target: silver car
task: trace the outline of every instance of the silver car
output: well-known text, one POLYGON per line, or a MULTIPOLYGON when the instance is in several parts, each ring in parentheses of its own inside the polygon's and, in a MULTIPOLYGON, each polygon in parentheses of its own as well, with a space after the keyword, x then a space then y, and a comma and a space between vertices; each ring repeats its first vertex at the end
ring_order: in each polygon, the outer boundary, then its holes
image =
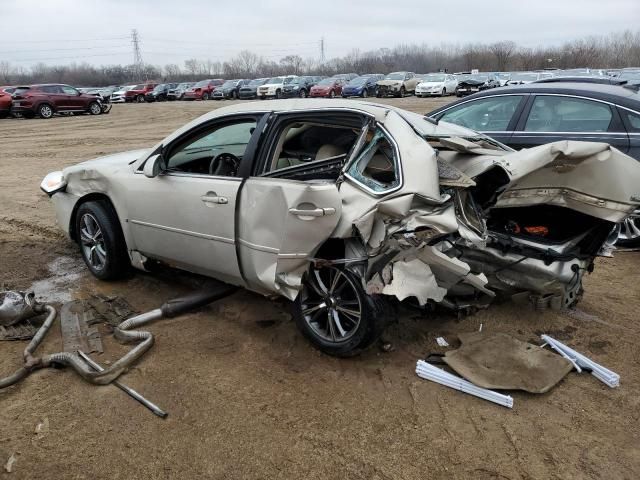
POLYGON ((296 321, 303 333, 321 350, 338 356, 353 355, 375 342, 392 316, 390 302, 412 298, 421 305, 436 304, 454 311, 485 307, 497 296, 526 296, 538 307, 564 308, 574 305, 583 293, 582 277, 593 269, 595 256, 607 252, 614 225, 624 220, 640 203, 640 167, 636 161, 605 144, 564 141, 516 152, 476 132, 385 105, 376 105, 357 101, 313 99, 239 104, 215 110, 189 123, 149 149, 122 153, 88 161, 45 176, 41 188, 52 197, 60 226, 79 246, 89 271, 104 281, 122 276, 131 265, 143 270, 156 261, 215 278, 266 295, 281 295, 293 301, 296 321))

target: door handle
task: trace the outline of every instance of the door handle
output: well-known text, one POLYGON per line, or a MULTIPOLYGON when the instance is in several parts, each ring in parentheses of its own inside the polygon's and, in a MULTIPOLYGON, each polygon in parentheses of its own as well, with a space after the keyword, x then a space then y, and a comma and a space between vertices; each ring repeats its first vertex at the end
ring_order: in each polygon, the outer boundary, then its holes
POLYGON ((319 217, 323 216, 332 215, 336 212, 335 208, 326 208, 304 209, 290 208, 289 211, 293 215, 309 217, 319 217))
POLYGON ((229 198, 220 196, 204 195, 205 196, 201 196, 201 200, 206 203, 223 204, 228 204, 228 199, 229 198))

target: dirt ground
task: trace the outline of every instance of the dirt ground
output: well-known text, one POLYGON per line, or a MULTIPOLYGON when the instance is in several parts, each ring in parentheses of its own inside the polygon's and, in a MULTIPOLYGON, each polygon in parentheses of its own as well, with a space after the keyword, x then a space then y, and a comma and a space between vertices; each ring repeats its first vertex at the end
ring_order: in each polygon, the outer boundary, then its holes
MULTIPOLYGON (((243 290, 197 313, 151 324, 157 344, 122 380, 169 412, 167 420, 160 420, 116 388, 90 386, 69 370, 40 370, 18 385, 0 392, 0 478, 45 479, 215 478, 223 479, 640 479, 640 348, 640 253, 617 252, 615 258, 598 260, 595 272, 586 279, 586 294, 575 313, 535 312, 528 306, 505 303, 460 320, 448 315, 425 315, 405 307, 385 336, 393 347, 389 353, 376 348, 355 359, 341 360, 322 355, 308 344, 294 326, 286 301, 271 301, 243 290), (540 333, 547 332, 622 375, 620 388, 610 389, 588 374, 571 373, 551 392, 541 395, 514 392, 514 409, 510 410, 415 377, 415 361, 441 349, 434 340, 441 335, 455 345, 457 334, 478 330, 481 324, 485 331, 503 332, 538 343, 540 333), (12 454, 16 460, 10 474, 2 467, 12 454), (43 434, 35 434, 36 425, 48 421, 43 434)), ((61 302, 97 293, 122 296, 138 311, 145 311, 190 288, 182 280, 139 273, 124 282, 102 283, 89 276, 74 245, 65 240, 56 227, 52 205, 37 186, 46 173, 103 154, 150 146, 179 126, 205 112, 229 103, 211 102, 116 105, 109 116, 0 121, 0 288, 33 289, 42 300, 61 302)), ((0 342, 0 377, 17 369, 25 342, 0 342)), ((408 98, 388 101, 423 114, 444 100, 408 98)), ((102 363, 118 357, 123 350, 102 328, 105 354, 94 357, 102 363)), ((44 353, 62 350, 57 324, 41 348, 44 353)))

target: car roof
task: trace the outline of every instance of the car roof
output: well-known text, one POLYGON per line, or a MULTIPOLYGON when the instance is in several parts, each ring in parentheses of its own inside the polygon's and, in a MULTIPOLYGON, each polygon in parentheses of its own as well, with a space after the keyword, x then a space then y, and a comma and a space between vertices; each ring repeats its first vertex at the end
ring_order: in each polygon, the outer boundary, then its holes
POLYGON ((534 83, 501 87, 476 94, 463 100, 467 101, 472 98, 476 98, 503 94, 520 93, 551 93, 583 96, 606 101, 637 110, 640 109, 640 95, 637 90, 616 85, 590 83, 568 82, 558 82, 554 83, 534 83))

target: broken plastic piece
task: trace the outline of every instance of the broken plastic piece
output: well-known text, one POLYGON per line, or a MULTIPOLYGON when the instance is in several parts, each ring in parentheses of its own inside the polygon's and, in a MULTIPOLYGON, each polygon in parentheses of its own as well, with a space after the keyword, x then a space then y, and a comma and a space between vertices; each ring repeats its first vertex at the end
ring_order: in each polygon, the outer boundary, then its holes
POLYGON ((509 408, 513 408, 513 397, 505 395, 486 389, 477 386, 461 378, 451 374, 439 368, 433 366, 422 360, 418 360, 416 367, 416 374, 420 377, 478 397, 509 408))
POLYGON ((442 337, 437 337, 436 340, 437 344, 442 347, 446 347, 449 346, 448 342, 442 337))
POLYGON ((591 374, 611 388, 615 388, 619 386, 620 376, 614 372, 600 365, 553 338, 546 335, 541 335, 542 340, 574 364, 578 372, 581 372, 581 369, 590 370, 591 374))

